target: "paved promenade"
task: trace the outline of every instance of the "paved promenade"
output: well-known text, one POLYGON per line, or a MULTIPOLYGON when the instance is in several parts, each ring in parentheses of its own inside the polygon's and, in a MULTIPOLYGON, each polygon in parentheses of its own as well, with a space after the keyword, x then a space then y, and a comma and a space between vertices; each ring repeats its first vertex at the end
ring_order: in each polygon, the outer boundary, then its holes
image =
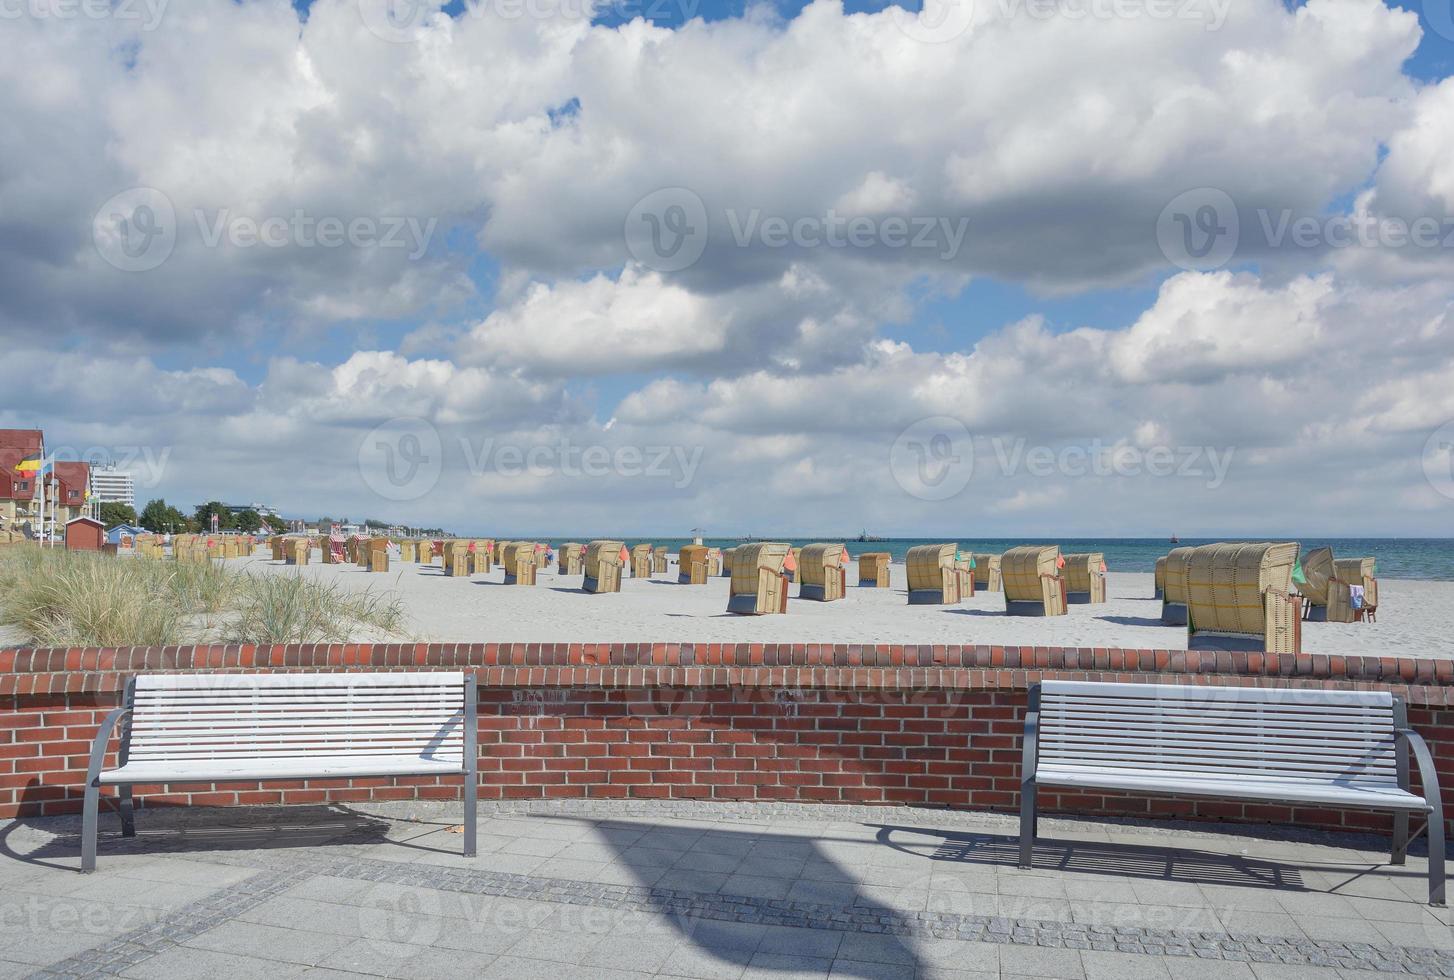
POLYGON ((1219 978, 1371 977, 1391 973, 1454 977, 1454 931, 1447 910, 1428 910, 1422 854, 1393 869, 1378 838, 1212 832, 1202 828, 1043 819, 1034 869, 1017 869, 1014 822, 1004 817, 896 808, 607 804, 482 813, 478 858, 459 857, 458 807, 411 803, 338 808, 198 809, 140 813, 138 839, 122 841, 114 815, 104 815, 99 868, 91 877, 77 874, 78 820, 57 818, 0 824, 0 977, 264 978, 455 977, 635 980, 655 976, 709 980, 825 978, 1219 978))

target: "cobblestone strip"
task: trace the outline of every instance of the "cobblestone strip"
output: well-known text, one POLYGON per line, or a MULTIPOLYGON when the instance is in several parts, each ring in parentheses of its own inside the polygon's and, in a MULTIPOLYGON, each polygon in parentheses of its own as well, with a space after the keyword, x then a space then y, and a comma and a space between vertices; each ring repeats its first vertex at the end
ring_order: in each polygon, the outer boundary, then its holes
POLYGON ((165 951, 230 920, 292 887, 315 876, 317 872, 309 867, 292 870, 267 870, 161 916, 157 920, 30 974, 30 980, 54 980, 59 977, 118 976, 123 970, 165 951))
MULTIPOLYGON (((626 911, 788 927, 1058 948, 1084 949, 1243 962, 1280 963, 1454 978, 1454 950, 1359 943, 1344 943, 1237 933, 1197 932, 1088 925, 1070 922, 922 911, 908 913, 879 906, 838 906, 641 886, 629 886, 367 859, 309 856, 303 859, 314 874, 427 889, 605 908, 626 911)), ((289 857, 287 864, 297 867, 300 861, 289 857)))

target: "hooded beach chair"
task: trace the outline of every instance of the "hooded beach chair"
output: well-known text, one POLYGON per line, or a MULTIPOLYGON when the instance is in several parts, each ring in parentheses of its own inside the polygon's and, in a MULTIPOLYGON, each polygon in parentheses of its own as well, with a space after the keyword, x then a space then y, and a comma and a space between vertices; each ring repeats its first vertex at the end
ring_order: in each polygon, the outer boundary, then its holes
POLYGON ((583 589, 590 593, 601 593, 620 592, 622 575, 626 551, 624 542, 615 540, 595 540, 586 546, 583 564, 583 589))
POLYGON ((538 568, 536 543, 529 541, 513 541, 506 544, 503 552, 504 584, 531 585, 536 584, 536 573, 538 568))
POLYGON ((1378 603, 1378 584, 1375 574, 1376 563, 1374 557, 1361 557, 1335 560, 1335 577, 1340 581, 1345 582, 1354 590, 1361 586, 1362 590, 1361 602, 1355 591, 1353 594, 1355 618, 1375 621, 1378 603))
POLYGON ((473 564, 470 549, 470 542, 461 540, 451 540, 444 543, 443 558, 443 565, 445 576, 467 578, 472 574, 473 564))
POLYGON ((974 553, 972 557, 974 562, 974 574, 976 589, 991 592, 999 592, 1003 591, 1001 555, 989 553, 974 553))
POLYGON ((1193 550, 1186 563, 1186 649, 1191 650, 1253 650, 1265 653, 1301 653, 1303 649, 1303 604, 1293 590, 1293 568, 1297 563, 1297 542, 1283 544, 1209 544, 1193 550))
POLYGON ((956 551, 955 567, 959 578, 959 590, 961 600, 974 597, 976 589, 976 582, 974 573, 975 561, 973 555, 969 553, 956 551))
POLYGON ((654 550, 652 544, 638 544, 631 549, 631 569, 632 577, 651 577, 654 560, 654 550))
POLYGON ((960 572, 957 566, 957 543, 917 545, 907 551, 905 561, 907 576, 909 604, 954 604, 960 601, 960 572))
POLYGON ((721 551, 721 557, 720 574, 725 577, 731 577, 732 573, 732 563, 736 548, 726 548, 721 551))
POLYGON ((1218 544, 1195 547, 1187 561, 1188 649, 1273 652, 1294 654, 1301 653, 1301 602, 1292 590, 1292 575, 1299 551, 1297 543, 1260 543, 1256 544, 1218 544))
POLYGON ((368 572, 387 572, 389 568, 389 538, 371 538, 368 542, 366 555, 368 572))
POLYGON ((738 546, 733 554, 728 612, 745 615, 760 615, 786 612, 788 596, 788 579, 785 568, 790 546, 784 543, 757 542, 738 546))
POLYGON ((1165 559, 1163 582, 1161 622, 1164 625, 1187 625, 1187 562, 1195 549, 1191 547, 1182 547, 1171 550, 1165 559))
POLYGON ((1156 560, 1154 568, 1154 580, 1153 599, 1162 600, 1164 596, 1165 575, 1167 562, 1167 556, 1162 556, 1156 560))
POLYGON ((890 588, 890 574, 891 554, 887 552, 869 552, 858 555, 858 587, 890 588))
POLYGON ((1293 582, 1304 603, 1303 619, 1313 622, 1351 623, 1355 621, 1352 587, 1337 578, 1332 547, 1322 547, 1308 552, 1299 563, 1301 574, 1294 572, 1293 582))
POLYGON ((700 545, 684 545, 679 549, 678 562, 679 573, 677 581, 681 584, 705 585, 709 574, 708 547, 700 545))
POLYGON ((709 547, 707 557, 707 573, 709 577, 720 577, 723 573, 723 554, 721 548, 709 547))
POLYGON ((655 546, 652 551, 652 573, 655 574, 659 573, 664 574, 668 572, 668 549, 666 545, 655 546))
POLYGON ((847 549, 841 544, 817 543, 802 547, 799 557, 800 564, 798 575, 800 584, 799 598, 820 601, 832 601, 845 597, 847 549))
POLYGON ((585 547, 582 543, 568 542, 561 545, 558 558, 558 574, 569 575, 583 574, 585 557, 585 547))
POLYGON ((485 574, 491 572, 494 562, 494 546, 495 542, 491 539, 477 539, 472 542, 471 559, 472 574, 485 574))
POLYGON ((1001 557, 1001 574, 1007 615, 1030 616, 1053 616, 1066 614, 1064 580, 1060 574, 1061 561, 1059 546, 1020 546, 1006 551, 1001 557))
POLYGON ((1066 586, 1066 601, 1070 604, 1097 604, 1106 602, 1106 573, 1103 553, 1072 553, 1064 556, 1062 573, 1066 586))

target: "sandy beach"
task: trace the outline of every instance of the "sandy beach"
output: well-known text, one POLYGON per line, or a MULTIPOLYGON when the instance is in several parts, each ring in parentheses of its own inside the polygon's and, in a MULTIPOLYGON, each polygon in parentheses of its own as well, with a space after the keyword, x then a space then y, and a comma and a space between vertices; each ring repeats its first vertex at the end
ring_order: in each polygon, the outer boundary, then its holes
MULTIPOLYGON (((393 592, 401 599, 408 617, 408 639, 486 643, 564 641, 938 643, 1182 649, 1187 644, 1184 628, 1161 626, 1150 574, 1110 572, 1106 604, 1071 606, 1068 615, 1043 619, 1004 616, 1002 594, 983 592, 954 606, 908 606, 902 564, 893 565, 890 589, 849 588, 846 598, 830 603, 799 601, 794 584, 787 615, 740 617, 725 613, 729 579, 716 577, 703 587, 677 584, 675 570, 646 579, 627 578, 619 595, 592 595, 580 591, 580 578, 542 569, 536 587, 505 586, 501 568, 466 579, 446 577, 439 565, 395 564, 388 573, 371 573, 353 565, 310 564, 300 570, 261 556, 229 561, 229 566, 256 574, 301 574, 337 583, 342 588, 393 592)), ((1454 599, 1454 582, 1382 580, 1379 622, 1347 624, 1304 623, 1304 651, 1311 653, 1454 657, 1454 640, 1443 617, 1454 599)))

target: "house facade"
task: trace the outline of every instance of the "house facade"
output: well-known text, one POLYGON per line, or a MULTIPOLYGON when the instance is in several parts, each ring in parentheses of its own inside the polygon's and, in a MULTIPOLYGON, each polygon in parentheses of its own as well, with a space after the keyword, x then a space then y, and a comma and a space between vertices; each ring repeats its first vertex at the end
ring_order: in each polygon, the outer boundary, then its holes
POLYGON ((37 518, 35 507, 38 480, 37 473, 16 473, 15 468, 24 458, 44 451, 42 430, 14 429, 0 429, 0 530, 15 531, 30 529, 37 518))

